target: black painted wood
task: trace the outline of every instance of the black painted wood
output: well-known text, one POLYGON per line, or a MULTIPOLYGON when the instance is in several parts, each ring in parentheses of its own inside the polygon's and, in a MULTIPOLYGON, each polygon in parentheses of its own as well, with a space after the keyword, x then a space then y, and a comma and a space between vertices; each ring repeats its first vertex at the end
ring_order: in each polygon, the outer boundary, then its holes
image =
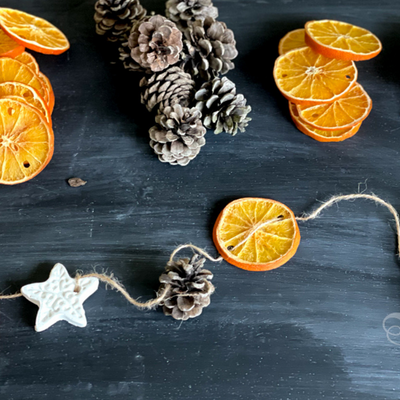
MULTIPOLYGON (((0 188, 1 241, 0 291, 13 292, 26 283, 45 280, 54 263, 63 262, 72 274, 75 270, 108 269, 121 278, 132 295, 145 299, 152 297, 169 254, 177 244, 191 241, 215 254, 211 238, 212 226, 220 210, 231 200, 244 196, 271 197, 286 204, 299 214, 333 194, 357 192, 359 183, 400 208, 400 117, 400 94, 397 58, 400 26, 400 3, 391 0, 295 1, 215 0, 223 20, 234 30, 240 54, 235 69, 229 75, 254 108, 248 132, 233 137, 207 134, 207 144, 198 158, 185 168, 167 166, 157 161, 149 147, 147 130, 152 122, 138 99, 137 77, 121 70, 94 32, 93 1, 3 0, 2 6, 18 8, 46 18, 62 29, 71 41, 71 50, 61 56, 36 55, 41 68, 53 82, 56 98, 54 121, 56 144, 53 161, 40 176, 21 186, 0 188), (343 143, 321 144, 298 132, 289 119, 286 101, 280 96, 271 76, 279 39, 289 30, 303 26, 306 20, 323 18, 343 20, 368 28, 382 39, 384 50, 375 60, 359 63, 359 81, 371 95, 375 107, 357 135, 343 143), (88 180, 87 186, 76 189, 68 187, 65 180, 73 175, 88 180)), ((316 221, 301 224, 302 241, 296 256, 282 268, 266 273, 250 273, 224 263, 209 266, 215 273, 216 290, 211 305, 200 318, 181 324, 164 317, 161 311, 139 312, 115 292, 101 288, 85 303, 89 326, 84 330, 61 322, 39 335, 33 329, 37 307, 23 299, 0 302, 0 397, 5 400, 54 399, 216 400, 221 399, 398 399, 400 387, 398 376, 400 347, 388 341, 381 322, 387 315, 400 310, 400 275, 394 228, 387 211, 363 200, 334 207, 316 221)), ((163 12, 163 2, 153 0, 143 3, 148 9, 163 12)))

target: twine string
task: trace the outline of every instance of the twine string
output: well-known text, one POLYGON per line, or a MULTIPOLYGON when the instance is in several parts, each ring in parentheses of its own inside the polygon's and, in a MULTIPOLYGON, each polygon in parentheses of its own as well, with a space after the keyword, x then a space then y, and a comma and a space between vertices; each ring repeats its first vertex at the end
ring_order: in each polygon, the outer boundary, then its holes
MULTIPOLYGON (((400 257, 400 219, 396 210, 391 204, 372 194, 368 194, 358 193, 359 194, 341 195, 335 196, 323 203, 310 214, 304 214, 300 217, 296 217, 296 221, 307 221, 315 219, 319 216, 324 209, 328 208, 337 203, 345 200, 366 199, 371 200, 387 208, 393 216, 395 220, 398 246, 398 254, 400 257)), ((140 309, 151 309, 159 305, 167 298, 171 287, 168 283, 161 292, 157 294, 156 298, 143 302, 133 299, 121 283, 112 275, 108 275, 104 273, 98 273, 95 272, 83 275, 77 274, 75 278, 78 286, 80 278, 93 277, 97 278, 104 283, 119 291, 126 299, 130 303, 140 309)), ((168 264, 172 263, 177 253, 184 249, 189 248, 205 257, 212 262, 219 262, 223 260, 221 256, 217 258, 213 257, 204 250, 192 244, 182 244, 175 249, 170 256, 168 264)), ((260 224, 252 229, 246 237, 239 243, 229 250, 231 251, 244 243, 253 235, 258 231, 267 225, 283 220, 283 216, 278 217, 260 224)), ((13 299, 22 297, 22 292, 6 295, 0 295, 0 300, 13 299)))

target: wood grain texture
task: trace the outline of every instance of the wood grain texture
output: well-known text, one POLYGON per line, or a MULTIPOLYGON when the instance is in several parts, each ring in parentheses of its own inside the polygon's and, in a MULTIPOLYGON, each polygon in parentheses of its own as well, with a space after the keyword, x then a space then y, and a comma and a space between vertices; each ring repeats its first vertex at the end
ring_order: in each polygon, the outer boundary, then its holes
MULTIPOLYGON (((287 204, 297 215, 333 194, 357 192, 359 181, 400 210, 400 80, 396 60, 400 22, 400 3, 390 0, 305 1, 215 0, 221 19, 234 29, 239 53, 235 70, 228 74, 253 107, 248 132, 235 136, 207 134, 207 143, 196 160, 186 167, 171 167, 158 162, 149 146, 147 130, 153 122, 139 102, 138 77, 123 71, 94 32, 93 0, 19 0, 4 0, 1 6, 17 8, 44 17, 64 31, 71 43, 71 49, 61 56, 37 56, 41 69, 51 79, 56 96, 54 123, 56 141, 54 158, 44 172, 32 181, 16 187, 0 187, 0 275, 1 289, 11 293, 24 284, 46 280, 53 264, 61 261, 70 271, 108 268, 121 278, 131 294, 144 300, 154 296, 159 276, 173 248, 180 243, 192 242, 215 254, 211 238, 212 226, 219 212, 229 201, 243 196, 268 197, 287 204), (321 144, 298 132, 291 122, 286 100, 280 96, 271 76, 279 39, 289 30, 301 27, 307 20, 324 18, 343 20, 372 30, 383 42, 383 51, 377 58, 358 64, 359 80, 373 100, 374 108, 357 135, 343 143, 321 144), (65 181, 74 175, 88 181, 87 185, 74 190, 65 181)), ((161 311, 141 312, 128 305, 120 295, 103 287, 84 303, 89 324, 85 330, 61 323, 38 335, 33 329, 37 307, 23 299, 0 302, 0 397, 5 400, 58 399, 182 400, 333 399, 390 400, 400 398, 399 369, 400 347, 388 342, 381 323, 388 314, 400 311, 400 273, 395 251, 395 235, 388 211, 365 201, 340 205, 326 211, 320 219, 300 224, 302 239, 298 253, 288 264, 274 271, 259 273, 246 272, 225 263, 207 265, 215 274, 216 291, 211 304, 198 319, 181 324, 164 317, 161 311)), ((165 4, 159 0, 142 1, 146 9, 163 12, 165 4)))

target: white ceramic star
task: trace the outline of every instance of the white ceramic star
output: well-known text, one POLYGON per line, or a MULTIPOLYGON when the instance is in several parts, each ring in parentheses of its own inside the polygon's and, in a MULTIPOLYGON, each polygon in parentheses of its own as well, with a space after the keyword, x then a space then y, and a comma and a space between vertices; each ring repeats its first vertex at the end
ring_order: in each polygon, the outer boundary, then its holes
POLYGON ((86 277, 80 279, 78 288, 76 285, 76 280, 70 277, 64 265, 57 263, 52 269, 48 280, 44 282, 25 285, 21 288, 21 292, 24 297, 40 307, 36 319, 35 330, 38 332, 43 331, 59 321, 64 320, 75 326, 84 327, 88 325, 82 303, 98 289, 99 281, 96 277, 86 277))

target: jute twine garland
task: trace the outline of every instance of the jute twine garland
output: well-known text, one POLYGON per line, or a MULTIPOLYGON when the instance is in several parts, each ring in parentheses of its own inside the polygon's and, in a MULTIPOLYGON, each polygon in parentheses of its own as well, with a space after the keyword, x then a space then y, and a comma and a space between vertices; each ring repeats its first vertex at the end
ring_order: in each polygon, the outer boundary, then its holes
MULTIPOLYGON (((400 256, 400 219, 396 210, 391 204, 372 194, 356 193, 358 194, 342 195, 335 196, 323 203, 310 214, 304 214, 300 217, 296 217, 296 221, 308 221, 317 218, 322 211, 341 201, 347 200, 349 201, 357 199, 366 199, 374 201, 379 204, 386 207, 395 219, 397 238, 398 256, 400 256)), ((159 305, 164 301, 170 288, 170 285, 166 285, 163 291, 158 293, 157 297, 145 302, 140 302, 131 297, 124 287, 112 274, 108 275, 104 273, 98 273, 94 272, 89 274, 81 275, 77 273, 75 278, 78 287, 80 278, 94 277, 118 291, 126 298, 128 302, 140 309, 151 309, 159 305)), ((204 250, 192 244, 184 244, 177 247, 172 253, 169 259, 169 263, 173 262, 175 255, 183 249, 190 248, 194 251, 202 255, 212 262, 219 262, 223 260, 221 256, 217 258, 213 257, 204 250)), ((267 225, 282 220, 278 217, 261 224, 255 228, 247 235, 245 239, 236 245, 231 251, 245 242, 260 229, 267 225)), ((22 297, 22 292, 8 295, 0 295, 0 300, 12 299, 22 297)))

